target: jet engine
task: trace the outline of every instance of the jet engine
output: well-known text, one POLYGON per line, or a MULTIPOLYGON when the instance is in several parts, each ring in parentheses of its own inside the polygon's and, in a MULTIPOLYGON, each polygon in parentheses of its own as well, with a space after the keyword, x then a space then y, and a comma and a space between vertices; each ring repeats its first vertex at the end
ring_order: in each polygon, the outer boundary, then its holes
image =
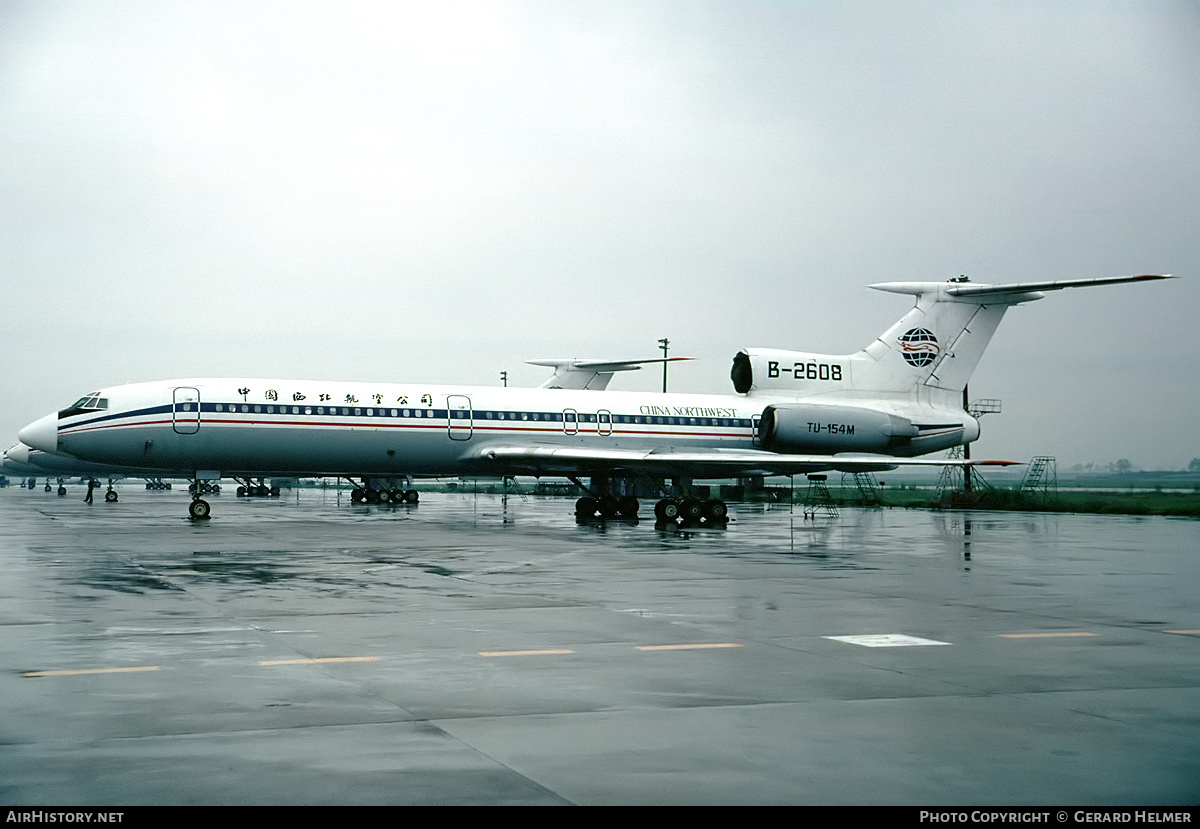
POLYGON ((778 390, 790 393, 842 392, 854 388, 852 374, 856 355, 828 355, 784 350, 756 349, 743 349, 734 357, 730 375, 735 391, 741 395, 755 391, 778 390))
POLYGON ((799 454, 832 454, 844 452, 893 453, 918 434, 918 428, 906 418, 870 409, 836 405, 772 405, 765 407, 760 419, 759 432, 761 447, 775 452, 799 454))

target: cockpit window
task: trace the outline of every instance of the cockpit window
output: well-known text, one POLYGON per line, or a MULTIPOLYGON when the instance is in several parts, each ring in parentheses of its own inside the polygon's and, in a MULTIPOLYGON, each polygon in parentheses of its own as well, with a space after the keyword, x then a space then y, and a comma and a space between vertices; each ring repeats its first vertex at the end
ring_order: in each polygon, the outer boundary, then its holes
POLYGON ((59 411, 58 415, 60 419, 83 413, 98 411, 108 409, 108 399, 101 397, 99 392, 94 392, 81 398, 69 407, 59 411))

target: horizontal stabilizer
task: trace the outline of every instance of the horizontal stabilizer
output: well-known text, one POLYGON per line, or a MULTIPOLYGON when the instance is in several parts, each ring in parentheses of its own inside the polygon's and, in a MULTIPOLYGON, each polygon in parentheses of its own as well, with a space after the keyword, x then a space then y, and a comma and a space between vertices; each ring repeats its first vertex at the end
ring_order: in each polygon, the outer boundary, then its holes
POLYGON ((960 297, 979 297, 1028 294, 1072 288, 1175 278, 1171 275, 1158 275, 1146 274, 1140 275, 1067 280, 1059 280, 997 284, 962 282, 900 282, 871 284, 870 288, 886 292, 917 295, 942 292, 947 296, 960 297))
POLYGON ((550 367, 556 369, 551 378, 542 384, 541 388, 602 390, 606 388, 614 372, 638 370, 645 364, 663 363, 689 360, 694 359, 689 357, 669 357, 632 360, 613 360, 566 358, 527 360, 527 364, 550 367))

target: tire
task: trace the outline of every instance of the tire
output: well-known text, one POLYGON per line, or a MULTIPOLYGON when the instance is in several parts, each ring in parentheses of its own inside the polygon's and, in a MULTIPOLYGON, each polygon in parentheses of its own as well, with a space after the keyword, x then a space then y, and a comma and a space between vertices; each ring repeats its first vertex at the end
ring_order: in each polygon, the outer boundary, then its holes
POLYGON ((419 501, 419 492, 413 489, 409 489, 404 492, 403 499, 405 503, 416 505, 419 501))
POLYGON ((209 504, 205 500, 198 499, 191 502, 189 506, 189 515, 194 520, 204 520, 211 518, 211 509, 209 504))
POLYGON ((108 490, 105 494, 105 501, 108 503, 116 503, 118 500, 118 494, 113 490, 108 490))
POLYGON ((703 515, 706 520, 711 522, 718 523, 723 522, 727 520, 728 510, 726 503, 718 499, 710 499, 703 504, 703 515))
POLYGON ((637 517, 639 506, 638 500, 634 497, 630 496, 624 496, 618 500, 618 508, 622 517, 633 519, 637 517))
POLYGON ((595 499, 588 496, 585 496, 578 499, 575 506, 575 514, 580 517, 589 518, 595 515, 597 507, 597 503, 595 499))
POLYGON ((700 520, 704 514, 704 506, 699 500, 692 498, 686 498, 680 505, 680 513, 684 520, 690 522, 695 522, 700 520))
MULTIPOLYGON (((664 499, 659 502, 661 509, 661 520, 672 522, 678 519, 681 512, 679 503, 673 499, 664 499)), ((656 514, 660 511, 656 505, 656 507, 656 514)))

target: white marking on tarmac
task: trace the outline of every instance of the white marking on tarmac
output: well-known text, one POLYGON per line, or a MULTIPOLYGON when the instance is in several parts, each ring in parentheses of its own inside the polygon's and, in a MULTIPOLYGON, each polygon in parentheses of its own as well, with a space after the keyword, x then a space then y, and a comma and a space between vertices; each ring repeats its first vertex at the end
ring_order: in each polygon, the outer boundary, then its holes
POLYGON ((901 634, 876 634, 872 635, 828 636, 823 638, 869 647, 896 647, 919 646, 948 645, 952 643, 927 639, 901 634))

